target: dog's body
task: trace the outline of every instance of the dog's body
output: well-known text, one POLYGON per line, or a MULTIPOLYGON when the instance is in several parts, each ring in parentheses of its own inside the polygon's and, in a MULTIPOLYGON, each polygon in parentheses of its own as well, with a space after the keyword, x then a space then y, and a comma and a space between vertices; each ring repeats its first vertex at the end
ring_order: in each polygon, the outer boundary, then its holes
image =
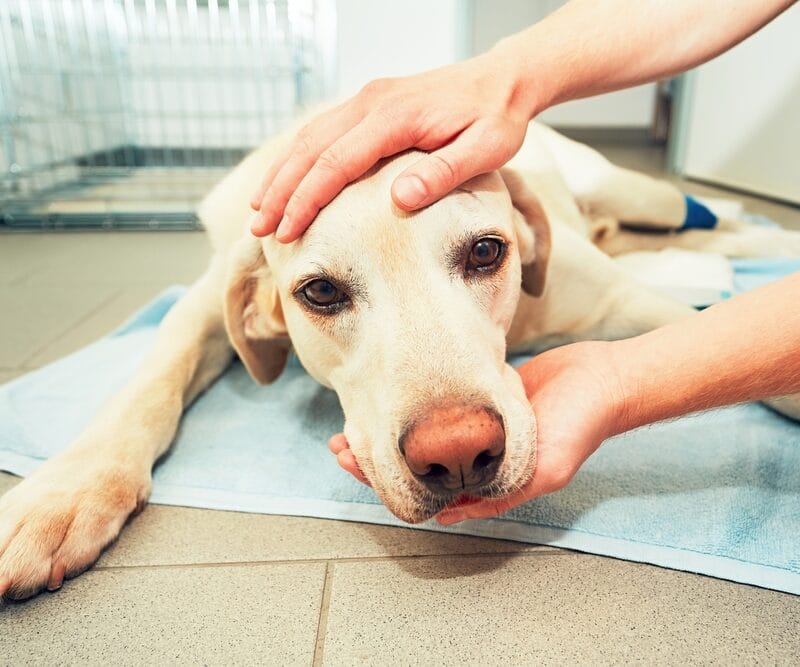
MULTIPOLYGON (((664 232, 680 228, 687 210, 683 196, 671 185, 613 166, 594 151, 533 123, 526 144, 508 169, 473 179, 441 202, 413 215, 394 209, 388 196, 391 180, 418 156, 412 152, 387 160, 332 201, 301 240, 286 247, 248 234, 248 198, 283 140, 274 141, 253 153, 206 198, 199 210, 215 251, 207 271, 165 318, 153 349, 130 384, 109 402, 80 438, 0 499, 0 593, 22 598, 88 568, 148 495, 152 463, 169 447, 184 408, 224 371, 236 352, 256 380, 267 383, 279 375, 291 344, 312 376, 338 392, 346 416, 345 433, 364 473, 391 511, 407 521, 424 521, 465 490, 476 495, 503 495, 527 481, 535 464, 535 424, 518 375, 505 362, 506 350, 538 350, 576 340, 628 337, 689 315, 692 310, 637 285, 605 254, 675 245, 734 255, 800 254, 800 235, 728 222, 715 231, 664 232), (645 235, 624 229, 624 223, 650 226, 663 232, 645 235)), ((783 407, 800 415, 796 402, 784 400, 783 407)))

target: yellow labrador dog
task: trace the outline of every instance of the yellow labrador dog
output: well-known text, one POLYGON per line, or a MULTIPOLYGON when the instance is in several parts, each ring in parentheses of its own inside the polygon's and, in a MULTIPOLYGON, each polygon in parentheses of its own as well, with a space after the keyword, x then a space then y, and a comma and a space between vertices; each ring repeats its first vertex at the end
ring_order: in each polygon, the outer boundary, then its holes
POLYGON ((251 155, 208 196, 199 209, 215 250, 208 269, 164 319, 152 351, 127 387, 112 399, 78 439, 0 499, 0 594, 20 599, 47 587, 53 589, 90 566, 149 495, 152 463, 169 447, 184 409, 224 370, 236 353, 257 382, 270 382, 280 374, 291 345, 314 378, 337 391, 346 417, 345 434, 364 473, 389 510, 411 523, 427 520, 462 493, 497 497, 523 485, 531 474, 536 460, 536 426, 518 374, 506 363, 507 350, 538 350, 575 340, 631 336, 688 315, 691 309, 645 289, 626 276, 605 252, 676 245, 733 254, 800 254, 800 235, 730 223, 717 230, 642 235, 625 230, 624 222, 670 230, 681 227, 688 205, 673 186, 614 166, 596 152, 533 123, 526 144, 510 168, 475 178, 428 209, 410 215, 393 207, 388 192, 393 178, 419 156, 408 153, 386 160, 344 191, 322 211, 304 238, 290 245, 250 237, 248 198, 282 141, 271 142, 251 155))

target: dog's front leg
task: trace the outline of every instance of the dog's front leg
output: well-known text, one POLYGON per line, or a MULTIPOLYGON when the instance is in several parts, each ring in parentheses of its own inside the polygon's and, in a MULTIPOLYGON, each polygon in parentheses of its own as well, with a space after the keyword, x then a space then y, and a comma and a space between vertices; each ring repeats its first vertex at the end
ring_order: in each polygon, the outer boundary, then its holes
POLYGON ((155 345, 129 385, 109 401, 81 436, 0 499, 0 596, 19 599, 31 596, 45 587, 57 589, 65 577, 75 576, 90 566, 117 535, 130 514, 141 508, 149 495, 152 463, 168 448, 183 410, 228 364, 232 355, 223 324, 219 269, 213 262, 209 270, 172 309, 160 327, 155 345))

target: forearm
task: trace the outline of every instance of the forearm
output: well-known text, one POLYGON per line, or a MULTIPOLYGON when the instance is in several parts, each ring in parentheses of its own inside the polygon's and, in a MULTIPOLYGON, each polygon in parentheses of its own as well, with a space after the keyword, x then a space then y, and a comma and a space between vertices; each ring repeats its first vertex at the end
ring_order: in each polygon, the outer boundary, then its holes
POLYGON ((607 92, 667 77, 705 62, 743 40, 793 4, 794 0, 589 0, 572 0, 558 10, 533 26, 500 42, 490 53, 507 67, 513 68, 519 83, 518 94, 525 98, 531 117, 552 105, 569 100, 607 92))
POLYGON ((649 423, 700 410, 746 401, 800 392, 800 272, 766 286, 717 305, 683 320, 628 340, 611 343, 616 376, 620 379, 613 431, 617 433, 649 423))

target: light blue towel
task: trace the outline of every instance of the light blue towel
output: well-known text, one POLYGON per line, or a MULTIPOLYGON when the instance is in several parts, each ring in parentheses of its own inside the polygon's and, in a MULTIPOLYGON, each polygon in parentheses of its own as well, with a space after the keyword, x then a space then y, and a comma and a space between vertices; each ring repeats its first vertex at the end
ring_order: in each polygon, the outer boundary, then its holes
MULTIPOLYGON (((690 571, 800 594, 800 426, 755 403, 654 425, 612 439, 592 457, 565 490, 531 502, 493 520, 467 522, 446 530, 431 522, 422 528, 548 544, 690 571)), ((401 525, 381 505, 372 492, 341 471, 325 445, 328 436, 342 428, 342 414, 335 394, 317 385, 293 357, 276 384, 258 387, 237 361, 186 413, 170 453, 155 469, 152 502, 231 510, 312 516, 401 525)), ((0 468, 25 476, 79 433, 109 394, 122 386, 140 362, 154 335, 156 325, 184 290, 174 287, 150 304, 114 334, 73 355, 0 388, 0 468)), ((800 268, 800 261, 736 261, 739 284, 748 288, 800 268)))

